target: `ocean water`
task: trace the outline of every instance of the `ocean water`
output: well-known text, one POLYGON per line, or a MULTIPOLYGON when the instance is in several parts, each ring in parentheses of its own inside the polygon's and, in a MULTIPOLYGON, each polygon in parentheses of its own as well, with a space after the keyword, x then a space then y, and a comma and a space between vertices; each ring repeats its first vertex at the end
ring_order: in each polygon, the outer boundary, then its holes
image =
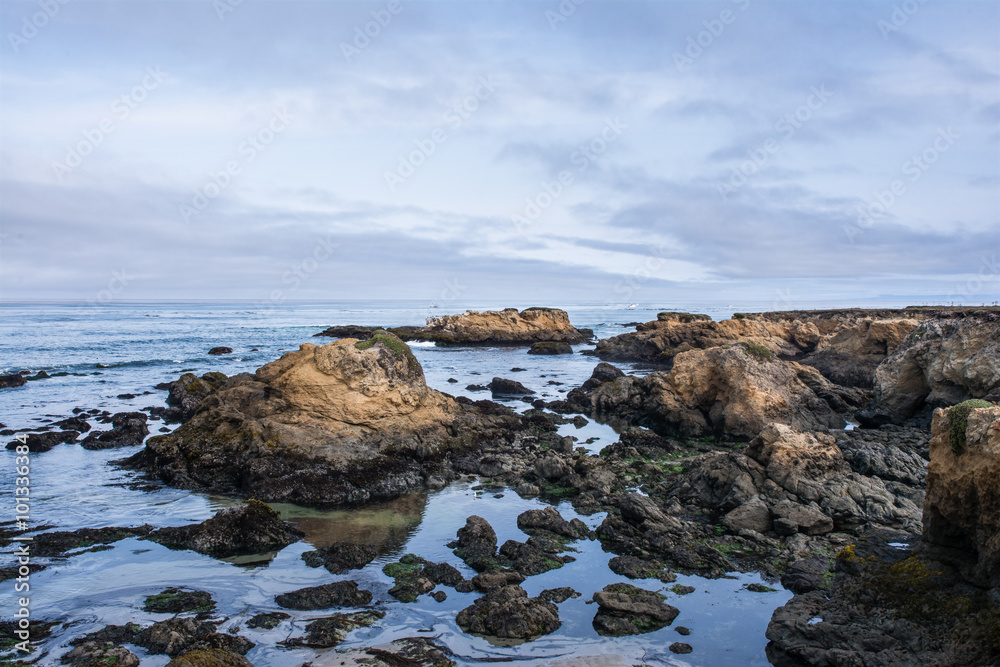
MULTIPOLYGON (((672 627, 629 638, 599 638, 590 623, 597 608, 586 601, 606 584, 624 580, 607 569, 609 557, 596 541, 576 543, 575 563, 527 579, 523 586, 531 596, 546 588, 572 586, 583 595, 560 604, 561 629, 525 645, 503 646, 463 633, 454 623, 455 614, 477 596, 448 590, 444 603, 425 597, 405 605, 386 594, 392 583, 381 572, 382 565, 408 552, 451 563, 470 577, 473 573, 445 547, 471 513, 488 518, 501 540, 527 538, 515 525, 518 513, 545 505, 540 499, 525 500, 506 489, 484 492, 463 481, 440 491, 359 509, 324 511, 281 504, 274 507, 306 532, 306 539, 277 553, 224 561, 135 539, 122 540, 106 550, 46 561, 48 568, 31 576, 31 618, 59 621, 65 625, 37 647, 42 664, 56 664, 71 640, 111 623, 159 621, 169 616, 141 611, 143 598, 172 585, 208 590, 217 600, 222 632, 234 627, 258 645, 246 656, 256 665, 298 665, 317 658, 317 651, 276 647, 277 642, 302 634, 307 620, 339 611, 291 612, 293 619, 268 632, 245 629, 249 616, 276 609, 275 594, 348 577, 375 593, 375 602, 388 616, 373 627, 353 632, 342 646, 365 646, 407 636, 433 636, 469 665, 485 658, 504 658, 524 664, 545 664, 558 658, 604 655, 623 656, 624 664, 703 665, 766 665, 764 631, 773 610, 791 596, 786 590, 761 594, 743 590, 759 576, 734 573, 734 579, 711 580, 680 576, 678 582, 694 586, 697 592, 681 597, 667 591, 668 601, 682 610, 672 627), (387 553, 362 570, 340 577, 304 565, 302 552, 339 540, 379 544, 387 553), (694 653, 677 657, 665 648, 675 640, 692 644, 694 653), (673 628, 681 624, 693 630, 683 638, 673 628)), ((12 430, 33 428, 70 415, 74 407, 124 411, 164 405, 166 393, 153 387, 187 372, 249 372, 304 343, 326 343, 313 335, 334 324, 394 325, 422 324, 427 317, 473 310, 544 305, 566 308, 574 326, 592 328, 600 339, 631 330, 623 324, 652 320, 661 309, 703 312, 721 320, 736 311, 772 310, 773 304, 660 303, 632 308, 592 304, 451 304, 438 309, 408 302, 291 303, 265 308, 248 302, 208 303, 127 303, 104 306, 0 303, 0 372, 67 373, 0 392, 0 422, 12 430), (234 348, 232 355, 208 356, 214 345, 234 348)), ((31 456, 31 526, 61 529, 149 524, 159 527, 201 521, 236 500, 164 487, 151 491, 130 490, 125 484, 134 476, 108 463, 131 454, 138 448, 92 452, 71 443, 31 456)), ((466 391, 468 384, 487 384, 494 375, 516 379, 546 398, 555 398, 587 379, 598 359, 580 354, 543 356, 526 355, 526 348, 441 348, 417 343, 413 348, 431 387, 453 394, 488 399, 490 394, 466 391)), ((560 429, 595 452, 616 440, 614 429, 592 421, 580 430, 568 424, 560 429)), ((13 518, 14 454, 0 449, 0 488, 9 507, 2 521, 13 518)), ((166 665, 166 656, 149 656, 134 646, 144 665, 166 665)), ((13 599, 13 581, 0 582, 4 600, 13 599)), ((567 502, 556 505, 566 519, 578 516, 567 502)), ((651 590, 666 589, 659 581, 633 582, 651 590)), ((588 525, 598 526, 604 515, 580 516, 588 525)), ((617 364, 628 373, 649 372, 638 365, 617 364)), ((3 567, 14 563, 9 547, 0 558, 3 567)), ((170 427, 151 420, 151 434, 170 427)), ((511 401, 510 406, 525 410, 527 403, 511 401)), ((13 612, 5 603, 4 618, 13 612)))

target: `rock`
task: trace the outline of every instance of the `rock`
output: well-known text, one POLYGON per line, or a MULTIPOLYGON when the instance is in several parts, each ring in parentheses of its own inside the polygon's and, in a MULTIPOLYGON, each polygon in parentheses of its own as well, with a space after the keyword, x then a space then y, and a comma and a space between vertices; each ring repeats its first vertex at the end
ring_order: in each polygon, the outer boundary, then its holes
POLYGON ((283 621, 291 617, 289 614, 282 612, 267 612, 265 613, 257 614, 248 620, 246 624, 248 628, 269 630, 275 628, 283 621))
POLYGON ((146 648, 151 654, 163 654, 174 656, 194 650, 215 648, 245 655, 255 644, 240 636, 215 632, 216 625, 208 621, 200 621, 190 617, 175 617, 154 624, 138 632, 130 642, 146 648))
POLYGON ((332 667, 346 664, 355 667, 363 665, 371 667, 454 667, 457 663, 448 657, 452 653, 445 647, 439 646, 429 639, 421 637, 410 637, 375 646, 342 650, 334 654, 326 654, 332 659, 328 662, 313 660, 312 664, 316 667, 332 667))
POLYGON ((208 592, 195 590, 186 590, 170 587, 157 594, 146 597, 144 602, 143 610, 154 613, 169 613, 173 614, 189 612, 205 612, 215 610, 216 603, 208 592))
POLYGON ((220 372, 210 372, 205 374, 200 378, 192 373, 187 373, 183 375, 176 381, 169 383, 169 394, 165 402, 172 407, 163 414, 166 421, 183 422, 193 417, 204 398, 225 385, 229 378, 220 372))
POLYGON ((538 595, 542 599, 559 604, 570 598, 578 598, 582 595, 570 587, 559 587, 561 588, 549 589, 545 589, 538 595))
POLYGON ((729 512, 723 519, 723 524, 734 533, 738 533, 742 530, 751 530, 761 533, 769 532, 773 526, 771 511, 765 502, 757 497, 755 497, 729 512))
POLYGON ((211 348, 208 353, 210 355, 222 355, 229 354, 233 353, 233 349, 228 347, 220 346, 211 348))
MULTIPOLYGON (((415 602, 418 596, 432 591, 436 585, 442 584, 459 588, 460 585, 468 583, 456 568, 447 563, 436 563, 428 561, 413 554, 406 554, 398 562, 385 564, 382 572, 394 579, 394 586, 389 590, 389 594, 403 602, 415 602)), ((469 590, 473 588, 470 583, 469 590)))
POLYGON ((21 374, 9 374, 7 375, 0 375, 0 388, 12 388, 22 386, 27 382, 21 374))
POLYGON ((96 450, 112 448, 136 446, 141 444, 149 432, 147 425, 147 415, 141 412, 124 412, 113 414, 112 419, 112 429, 108 431, 96 431, 90 434, 80 443, 83 448, 90 450, 96 450))
POLYGON ((66 555, 70 551, 94 547, 90 550, 98 550, 106 545, 131 537, 141 537, 147 535, 153 529, 149 524, 137 527, 127 527, 85 528, 72 531, 54 531, 35 535, 31 548, 32 555, 43 557, 57 557, 66 555))
POLYGON ((668 570, 660 563, 646 560, 632 556, 615 556, 608 563, 609 568, 616 574, 632 579, 640 579, 655 578, 665 583, 671 583, 677 580, 676 574, 668 570))
POLYGON ((393 499, 405 493, 425 490, 432 479, 440 485, 454 477, 450 467, 458 457, 473 457, 481 447, 507 446, 529 427, 526 419, 491 402, 456 399, 427 387, 421 366, 403 342, 382 331, 363 343, 345 338, 320 347, 308 344, 258 369, 254 376, 236 375, 203 399, 196 414, 172 433, 150 437, 142 451, 121 463, 125 466, 153 473, 168 484, 185 488, 234 493, 270 501, 317 505, 333 505, 393 499))
POLYGON ((530 640, 542 635, 549 634, 562 626, 558 616, 558 608, 552 603, 538 597, 530 598, 521 586, 508 586, 490 592, 475 601, 473 605, 460 611, 456 618, 456 623, 466 632, 508 639, 530 640))
POLYGON ((337 607, 357 607, 369 604, 373 597, 370 591, 359 589, 357 583, 353 581, 339 581, 317 586, 304 588, 276 596, 275 600, 278 605, 284 608, 304 611, 337 607))
POLYGON ((471 384, 466 386, 466 390, 471 392, 486 391, 490 388, 482 385, 475 384, 471 384))
POLYGON ((302 646, 316 648, 326 648, 336 646, 344 640, 349 632, 359 627, 368 627, 384 617, 386 613, 376 610, 367 610, 348 614, 339 614, 329 617, 314 620, 305 627, 306 632, 304 636, 290 639, 281 643, 290 647, 302 646))
POLYGON ((484 572, 476 575, 471 579, 471 583, 476 591, 487 593, 491 591, 511 585, 517 585, 523 582, 525 578, 522 574, 516 571, 502 570, 498 571, 484 572))
POLYGON ((253 667, 252 663, 241 655, 228 650, 211 648, 209 649, 200 649, 182 654, 172 659, 165 667, 253 667))
POLYGON ((79 433, 88 432, 91 428, 91 426, 86 419, 78 417, 73 417, 57 421, 53 425, 63 430, 71 430, 81 432, 79 433))
POLYGON ((741 346, 683 352, 675 356, 672 369, 668 372, 658 371, 643 377, 629 376, 600 386, 593 391, 591 398, 594 414, 625 418, 634 424, 651 428, 662 435, 702 436, 715 434, 736 438, 753 438, 768 422, 780 422, 802 430, 842 428, 846 422, 797 377, 801 367, 791 362, 755 357, 753 352, 741 346))
MULTIPOLYGON (((936 409, 933 418, 926 495, 923 511, 923 538, 928 543, 965 553, 975 564, 964 568, 960 559, 957 563, 968 577, 981 585, 1000 586, 1000 408, 981 401, 970 401, 947 409, 936 409)), ((947 559, 949 555, 945 552, 938 556, 947 559)))
POLYGON ((571 539, 588 539, 590 532, 586 525, 579 519, 575 518, 571 521, 566 521, 554 507, 549 506, 539 510, 528 510, 517 516, 517 527, 530 534, 535 530, 544 530, 571 539))
POLYGON ((34 432, 26 433, 26 442, 23 443, 19 440, 13 440, 6 445, 6 449, 12 450, 22 445, 27 445, 29 452, 38 453, 50 451, 54 447, 59 444, 76 442, 79 435, 78 431, 70 430, 66 430, 59 432, 34 432))
POLYGON ((338 575, 343 574, 350 570, 362 568, 377 557, 378 552, 375 548, 367 545, 335 542, 330 545, 316 550, 304 552, 301 557, 309 567, 324 567, 333 574, 338 575))
POLYGON ((592 331, 573 328, 565 311, 552 308, 530 308, 519 312, 515 309, 510 308, 500 311, 468 311, 464 314, 428 318, 426 326, 414 334, 415 339, 432 340, 440 344, 455 345, 515 345, 546 341, 551 341, 575 344, 586 342, 592 337, 592 331))
POLYGON ((691 630, 684 626, 678 626, 673 629, 677 632, 683 636, 687 636, 691 634, 691 630))
POLYGON ((689 586, 680 584, 676 584, 668 589, 677 595, 681 596, 690 594, 695 592, 696 589, 692 586, 689 586))
POLYGON ((62 664, 77 667, 102 667, 106 665, 112 665, 116 667, 138 667, 140 663, 139 658, 126 648, 105 642, 98 642, 90 641, 79 644, 59 659, 62 664))
POLYGON ((678 642, 674 642, 668 646, 670 651, 676 654, 688 654, 692 652, 693 648, 689 644, 678 642))
POLYGON ((790 565, 781 576, 781 585, 799 595, 815 590, 830 588, 827 578, 830 574, 828 558, 810 557, 797 560, 790 565))
POLYGON ((547 456, 542 458, 537 459, 534 464, 534 472, 540 478, 546 480, 558 480, 572 473, 572 469, 560 458, 556 456, 547 456))
POLYGON ((565 342, 548 341, 534 342, 528 351, 528 354, 539 355, 554 355, 573 354, 573 350, 570 344, 565 342))
POLYGON ((655 631, 670 624, 679 613, 678 609, 663 602, 663 595, 623 583, 606 585, 603 590, 594 594, 594 602, 600 606, 593 622, 594 629, 602 636, 621 636, 639 634, 655 631))
POLYGON ((528 395, 536 393, 520 383, 512 380, 494 377, 490 383, 489 388, 494 395, 528 395))
POLYGON ((594 389, 607 382, 613 382, 619 378, 625 377, 625 373, 611 364, 604 362, 600 362, 594 369, 590 378, 582 385, 581 389, 588 391, 594 389))
POLYGON ((814 367, 831 381, 843 386, 869 388, 873 386, 875 368, 889 355, 893 353, 898 346, 918 324, 918 320, 910 318, 878 320, 867 319, 841 329, 831 336, 823 338, 816 346, 815 351, 802 358, 801 363, 814 367))
POLYGON ((448 545, 454 549, 454 553, 476 571, 481 572, 498 568, 496 560, 497 540, 496 534, 491 525, 484 519, 476 515, 468 516, 464 526, 457 531, 458 540, 448 545))
POLYGON ((876 426, 887 423, 901 424, 933 408, 950 406, 972 398, 988 398, 994 391, 1000 399, 1000 365, 995 361, 1000 355, 1000 315, 992 311, 963 317, 933 319, 921 323, 875 371, 874 401, 857 416, 864 426, 876 426))
POLYGON ((221 510, 213 517, 201 523, 179 527, 165 527, 152 532, 147 538, 171 549, 188 549, 219 558, 240 555, 256 554, 280 549, 301 539, 305 535, 292 525, 281 520, 279 514, 262 502, 251 499, 240 505, 221 510))

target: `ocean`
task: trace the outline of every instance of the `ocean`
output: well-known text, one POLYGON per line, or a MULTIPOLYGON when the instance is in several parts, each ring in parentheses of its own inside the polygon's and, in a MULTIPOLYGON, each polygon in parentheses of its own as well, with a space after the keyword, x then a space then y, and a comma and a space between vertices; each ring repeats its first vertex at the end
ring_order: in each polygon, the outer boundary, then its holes
MULTIPOLYGON (((572 586, 583 595, 559 605, 562 628, 551 634, 520 645, 497 645, 463 632, 454 624, 455 614, 478 596, 449 590, 444 603, 422 595, 416 603, 404 604, 386 594, 392 583, 380 569, 409 551, 434 561, 449 561, 470 577, 472 573, 446 546, 471 513, 485 517, 495 527, 499 540, 527 538, 515 525, 518 513, 546 505, 539 499, 522 499, 508 489, 481 489, 471 482, 460 482, 437 492, 418 494, 368 507, 329 511, 277 504, 273 507, 307 533, 305 539, 274 554, 221 560, 136 539, 121 540, 108 549, 61 559, 40 560, 49 567, 31 576, 31 618, 62 622, 51 639, 40 642, 33 657, 43 656, 41 664, 56 664, 72 639, 114 623, 159 621, 169 616, 141 611, 143 598, 172 585, 208 590, 217 601, 222 633, 233 627, 257 645, 246 656, 254 665, 296 666, 317 658, 315 650, 279 648, 278 642, 301 634, 307 621, 330 612, 292 612, 293 619, 270 631, 244 628, 250 615, 277 610, 274 595, 347 577, 373 592, 386 617, 374 626, 353 632, 341 647, 366 646, 408 636, 432 637, 453 651, 462 665, 501 657, 529 665, 605 654, 622 656, 622 664, 709 665, 766 665, 764 632, 773 610, 792 596, 777 584, 773 593, 749 593, 744 585, 762 581, 757 574, 733 573, 731 580, 678 576, 678 583, 694 586, 697 592, 680 597, 655 579, 631 583, 662 592, 681 613, 671 627, 624 639, 599 637, 590 623, 597 608, 586 601, 606 584, 624 580, 607 569, 609 557, 596 541, 576 543, 575 563, 527 579, 523 586, 531 596, 549 587, 572 586), (364 541, 380 545, 386 553, 362 570, 340 577, 304 565, 301 553, 337 540, 364 541), (688 642, 695 650, 681 659, 665 648, 674 641, 688 642), (683 639, 673 628, 680 625, 693 631, 683 639)), ((466 311, 540 305, 565 308, 574 326, 592 328, 600 339, 628 331, 627 323, 653 320, 662 309, 701 312, 722 320, 734 313, 776 309, 772 303, 663 303, 654 305, 449 303, 437 308, 411 302, 297 302, 265 307, 251 302, 65 304, 0 303, 0 373, 46 371, 51 377, 0 391, 0 421, 10 430, 34 428, 71 415, 73 408, 125 411, 165 405, 166 392, 153 387, 187 372, 248 373, 304 343, 329 342, 313 335, 332 325, 420 325, 429 317, 466 311), (233 354, 211 357, 207 351, 216 345, 233 348, 233 354)), ((205 520, 237 499, 162 487, 144 491, 128 488, 135 475, 109 464, 139 449, 88 451, 75 444, 64 444, 31 456, 31 529, 58 530, 134 525, 175 526, 205 520)), ((518 380, 549 401, 586 381, 598 359, 580 354, 532 356, 523 348, 440 348, 420 343, 411 346, 432 388, 478 400, 490 395, 465 389, 499 376, 518 380)), ((592 421, 580 430, 568 423, 559 430, 595 452, 617 440, 613 428, 592 421)), ((3 449, 0 487, 9 506, 2 521, 13 519, 14 453, 3 449)), ((578 517, 595 528, 605 515, 579 516, 567 501, 555 504, 566 519, 578 517)), ((144 665, 162 666, 169 660, 132 647, 144 665)), ((650 370, 630 364, 616 364, 629 374, 650 370)), ((151 420, 151 435, 173 427, 151 420)), ((0 566, 13 565, 12 547, 7 547, 0 566)), ((13 581, 0 582, 5 597, 13 594, 13 581)), ((851 304, 796 304, 797 309, 851 304)), ((515 400, 508 405, 522 411, 530 406, 515 400)))

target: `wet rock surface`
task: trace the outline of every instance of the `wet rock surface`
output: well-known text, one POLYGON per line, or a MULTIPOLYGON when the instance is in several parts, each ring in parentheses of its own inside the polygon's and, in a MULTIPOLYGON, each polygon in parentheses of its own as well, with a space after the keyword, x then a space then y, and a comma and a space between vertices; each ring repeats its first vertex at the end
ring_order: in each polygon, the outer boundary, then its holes
POLYGON ((383 568, 383 572, 394 579, 394 586, 389 590, 389 594, 403 602, 414 602, 420 595, 431 592, 437 585, 442 584, 453 587, 467 588, 462 584, 468 584, 460 572, 453 566, 447 563, 435 563, 424 559, 414 554, 405 554, 398 562, 386 564, 383 568))
POLYGON ((238 653, 222 649, 210 648, 190 651, 173 658, 165 667, 253 667, 251 662, 238 653))
POLYGON ((34 537, 32 548, 33 555, 40 556, 64 556, 69 552, 81 549, 95 550, 108 547, 112 543, 131 537, 142 537, 147 535, 152 531, 152 526, 145 525, 137 527, 128 527, 86 528, 73 531, 55 531, 39 534, 34 537))
POLYGON ((529 349, 527 354, 540 355, 552 355, 573 354, 573 350, 570 344, 566 342, 545 341, 533 343, 529 349))
POLYGON ((602 636, 619 636, 648 633, 670 625, 679 613, 678 609, 664 602, 664 597, 660 594, 623 583, 616 583, 605 586, 602 591, 595 593, 593 599, 599 609, 593 621, 594 629, 602 636))
POLYGON ((106 643, 114 645, 133 644, 143 647, 153 654, 164 654, 172 657, 195 650, 218 649, 244 655, 255 645, 239 635, 216 633, 217 622, 204 621, 189 617, 175 617, 145 627, 132 623, 121 626, 111 625, 72 641, 73 645, 81 645, 89 642, 106 643))
POLYGON ((173 614, 189 612, 200 613, 214 610, 216 604, 210 593, 204 591, 179 589, 181 588, 170 587, 157 594, 146 597, 143 606, 144 611, 156 613, 169 613, 173 614))
POLYGON ((120 667, 139 667, 140 659, 125 647, 112 644, 108 642, 86 642, 76 646, 60 658, 60 663, 77 667, 103 667, 107 666, 120 667))
POLYGON ((351 631, 360 627, 367 627, 384 618, 385 613, 377 610, 367 610, 348 614, 339 614, 314 620, 305 626, 306 635, 287 640, 283 643, 290 647, 302 646, 316 648, 327 648, 335 646, 341 643, 351 631))
POLYGON ((304 534, 292 525, 281 520, 278 514, 264 503, 256 500, 250 500, 240 505, 221 510, 213 517, 203 522, 189 526, 161 528, 151 533, 147 538, 171 549, 188 549, 216 557, 256 554, 279 549, 298 541, 304 534))
POLYGON ((339 581, 317 586, 304 588, 276 596, 275 600, 278 605, 284 608, 304 611, 337 607, 357 607, 369 604, 373 597, 370 591, 359 589, 356 581, 339 581))
POLYGON ((147 424, 147 415, 141 412, 125 412, 112 415, 112 429, 107 431, 93 431, 79 443, 83 448, 93 450, 136 446, 141 444, 149 432, 147 424))
POLYGON ((324 567, 333 574, 343 574, 351 570, 362 568, 377 557, 379 551, 370 545, 336 542, 328 546, 311 551, 304 552, 301 557, 309 567, 324 567))
POLYGON ((530 598, 521 586, 512 585, 493 590, 475 601, 473 605, 460 611, 456 618, 456 622, 465 632, 508 639, 530 639, 553 632, 561 626, 556 605, 539 597, 530 598))

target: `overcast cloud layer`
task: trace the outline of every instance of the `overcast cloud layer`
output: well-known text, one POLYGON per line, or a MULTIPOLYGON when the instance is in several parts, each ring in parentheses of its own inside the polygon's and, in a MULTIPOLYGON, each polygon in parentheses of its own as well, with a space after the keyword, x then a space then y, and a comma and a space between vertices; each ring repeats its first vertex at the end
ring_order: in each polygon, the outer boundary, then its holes
POLYGON ((1 2, 0 117, 0 299, 191 298, 301 299, 410 298, 432 301, 525 298, 621 302, 708 298, 862 299, 882 295, 926 295, 976 303, 1000 299, 1000 4, 990 1, 803 2, 752 0, 706 2, 565 0, 559 2, 263 2, 252 0, 113 2, 1 2))

